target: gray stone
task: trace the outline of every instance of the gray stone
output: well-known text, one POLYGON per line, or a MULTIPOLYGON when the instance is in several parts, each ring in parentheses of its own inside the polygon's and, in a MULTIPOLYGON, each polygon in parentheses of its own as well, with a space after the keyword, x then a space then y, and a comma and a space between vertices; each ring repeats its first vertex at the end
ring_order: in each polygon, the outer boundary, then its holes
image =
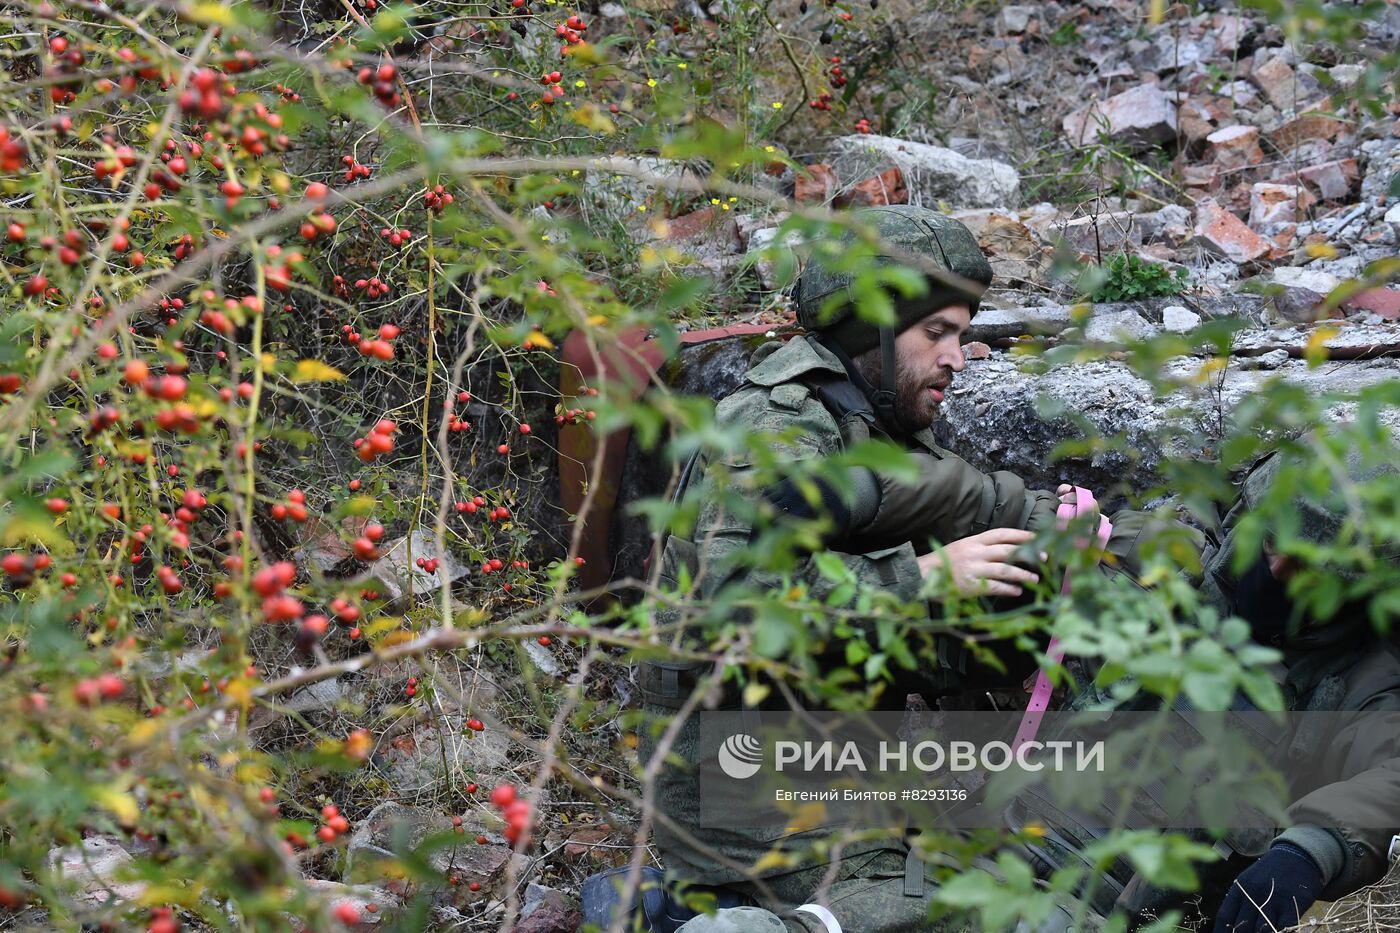
POLYGON ((81 844, 51 850, 47 859, 51 869, 62 876, 64 881, 77 887, 79 900, 89 906, 136 900, 147 888, 146 883, 122 877, 133 864, 132 857, 114 836, 92 836, 82 840, 81 844))
POLYGON ((1191 222, 1191 212, 1183 206, 1174 204, 1168 204, 1151 215, 1150 226, 1150 232, 1155 237, 1161 237, 1175 231, 1180 235, 1184 235, 1189 229, 1191 222))
MULTIPOLYGON (((1310 369, 1305 361, 1290 358, 1271 371, 1245 370, 1234 357, 1223 379, 1200 380, 1202 384, 1159 397, 1122 362, 1106 361, 1059 367, 1041 375, 1021 369, 1000 352, 960 373, 943 408, 944 421, 939 425, 940 441, 981 470, 1007 469, 1024 478, 1032 488, 1052 489, 1061 482, 1074 482, 1107 496, 1126 487, 1141 490, 1160 482, 1156 469, 1164 458, 1195 459, 1219 440, 1222 423, 1242 401, 1264 389, 1264 380, 1277 375, 1313 394, 1352 392, 1400 378, 1400 359, 1378 359, 1310 369), (1061 441, 1085 436, 1072 415, 1083 418, 1092 430, 1125 441, 1088 455, 1051 462, 1047 453, 1061 441)), ((1185 383, 1199 370, 1202 360, 1188 359, 1171 371, 1185 383)), ((1380 419, 1390 426, 1400 425, 1400 410, 1385 408, 1380 419)), ((1353 406, 1339 406, 1328 412, 1330 418, 1348 417, 1353 406)))
MULTIPOLYGON (((1359 324, 1348 324, 1327 336, 1322 345, 1325 349, 1343 354, 1348 353, 1360 353, 1376 345, 1387 346, 1400 342, 1400 333, 1394 325, 1372 327, 1359 324)), ((1313 337, 1314 328, 1306 326, 1295 326, 1243 332, 1236 335, 1234 346, 1236 350, 1255 351, 1277 347, 1291 347, 1301 353, 1313 337)), ((1386 360, 1396 366, 1400 368, 1400 360, 1386 360)), ((1347 362, 1347 367, 1360 366, 1359 362, 1347 362)))
POLYGON ((1032 18, 1039 12, 1039 8, 1035 6, 1023 5, 1006 5, 1001 7, 997 14, 996 25, 999 32, 1011 34, 1017 34, 1024 33, 1028 27, 1032 18))
POLYGON ((1335 86, 1344 90, 1354 87, 1366 70, 1365 65, 1355 64, 1339 64, 1328 69, 1328 73, 1335 86))
POLYGON ((880 135, 858 134, 836 138, 830 145, 829 163, 839 179, 857 180, 876 175, 892 166, 899 168, 904 178, 910 203, 927 206, 943 201, 953 208, 1014 207, 1018 204, 1020 180, 1016 169, 1002 162, 969 159, 950 149, 880 135))
POLYGON ((1301 287, 1275 286, 1266 298, 1265 322, 1270 323, 1310 323, 1317 319, 1317 309, 1323 299, 1323 295, 1310 289, 1301 287))
POLYGON ((527 887, 523 900, 519 920, 514 928, 520 933, 575 933, 582 925, 583 917, 577 902, 560 891, 531 882, 527 887))
POLYGON ((293 693, 281 707, 286 710, 301 713, 325 711, 331 709, 342 700, 344 693, 340 680, 330 679, 313 683, 293 693))
POLYGON ((385 923, 403 904, 398 897, 382 888, 367 884, 352 885, 321 879, 308 878, 303 881, 307 889, 322 899, 329 910, 334 910, 342 905, 350 905, 358 911, 360 919, 353 929, 371 929, 385 923))
POLYGON ((527 639, 522 644, 525 653, 536 669, 547 676, 558 678, 561 674, 561 670, 553 653, 547 648, 541 645, 536 641, 527 639))
POLYGON ((779 277, 778 261, 771 256, 785 250, 795 272, 797 260, 795 248, 801 245, 802 237, 796 233, 789 233, 780 246, 775 246, 781 229, 777 225, 753 230, 748 237, 748 251, 745 257, 745 262, 754 264, 764 288, 770 291, 778 290, 786 285, 779 277), (769 256, 762 255, 764 250, 769 250, 769 256))
POLYGON ((1149 46, 1132 57, 1132 63, 1141 69, 1163 74, 1181 69, 1188 69, 1192 66, 1211 59, 1216 53, 1216 41, 1208 34, 1199 39, 1164 31, 1158 34, 1149 46))
POLYGON ((1187 333, 1199 326, 1202 320, 1200 315, 1178 305, 1171 305, 1162 310, 1164 330, 1175 333, 1187 333))
POLYGON ((1062 306, 1052 305, 1047 306, 1007 309, 983 307, 972 320, 967 336, 969 340, 984 342, 1032 334, 1041 335, 1051 335, 1058 334, 1070 325, 1069 309, 1062 306))
POLYGON ((628 216, 636 215, 637 206, 648 202, 654 193, 667 197, 680 196, 682 182, 697 180, 680 161, 650 157, 621 159, 624 164, 637 170, 643 175, 601 172, 591 173, 584 179, 583 196, 595 204, 628 216))
POLYGON ((338 568, 352 559, 353 552, 340 531, 334 523, 323 520, 320 516, 312 516, 301 530, 302 542, 292 553, 292 558, 299 566, 312 568, 324 575, 331 574, 338 568))
POLYGON ((463 833, 456 834, 449 817, 423 808, 407 806, 388 800, 378 806, 355 826, 346 849, 344 875, 350 882, 371 882, 382 879, 393 870, 392 865, 402 857, 418 849, 428 838, 460 834, 462 844, 435 847, 432 851, 424 853, 428 866, 445 876, 450 870, 465 885, 475 881, 487 887, 496 880, 510 859, 512 851, 509 846, 498 844, 479 845, 475 839, 486 827, 475 820, 464 820, 463 833))
POLYGON ((1341 279, 1329 273, 1301 266, 1279 266, 1272 271, 1271 281, 1280 286, 1306 289, 1321 295, 1326 295, 1340 283, 1341 279))
POLYGON ((1073 145, 1080 146, 1092 143, 1103 133, 1112 141, 1134 149, 1144 149, 1175 139, 1177 131, 1177 111, 1171 99, 1155 84, 1142 84, 1106 100, 1096 102, 1064 118, 1063 131, 1073 145))
POLYGON ((1400 237, 1400 202, 1389 208, 1384 217, 1384 222, 1392 226, 1397 237, 1400 237))
POLYGON ((1235 81, 1222 88, 1222 94, 1228 97, 1237 107, 1249 107, 1258 101, 1259 97, 1257 90, 1250 83, 1243 81, 1235 81))
POLYGON ((445 582, 449 583, 466 575, 468 571, 450 552, 438 553, 435 541, 421 530, 415 530, 411 536, 401 538, 392 543, 380 559, 371 565, 369 573, 383 583, 389 602, 395 602, 403 597, 410 585, 413 596, 421 596, 440 589, 445 582), (419 558, 435 558, 440 561, 436 572, 431 574, 415 564, 419 558))
POLYGON ((1144 228, 1137 216, 1127 210, 1078 217, 1057 225, 1052 231, 1051 236, 1058 236, 1079 252, 1094 256, 1129 245, 1140 245, 1144 238, 1144 228))
POLYGON ((599 8, 599 14, 605 18, 614 19, 625 18, 627 15, 626 9, 619 4, 612 2, 602 4, 599 8))
POLYGON ((1091 342, 1123 342, 1128 343, 1148 339, 1157 334, 1157 328, 1144 319, 1141 315, 1133 311, 1111 311, 1105 312, 1096 310, 1090 318, 1084 329, 1085 339, 1091 342))
POLYGON ((1255 356, 1242 358, 1239 365, 1245 370, 1275 370, 1287 363, 1291 357, 1287 349, 1277 348, 1255 356))

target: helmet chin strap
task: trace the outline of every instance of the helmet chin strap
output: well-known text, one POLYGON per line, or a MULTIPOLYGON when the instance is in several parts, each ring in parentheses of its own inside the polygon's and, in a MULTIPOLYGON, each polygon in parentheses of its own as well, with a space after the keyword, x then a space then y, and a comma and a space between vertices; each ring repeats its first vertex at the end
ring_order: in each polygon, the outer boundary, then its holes
POLYGON ((842 363, 852 382, 870 401, 875 415, 882 424, 898 433, 913 434, 917 431, 905 423, 897 409, 897 366, 895 348, 896 335, 893 328, 881 327, 880 332, 881 372, 879 388, 872 386, 842 347, 830 340, 818 338, 842 363))
POLYGON ((910 433, 899 417, 896 405, 897 368, 895 348, 896 335, 892 327, 881 327, 880 332, 881 366, 881 386, 873 395, 872 402, 881 421, 906 433, 910 433))

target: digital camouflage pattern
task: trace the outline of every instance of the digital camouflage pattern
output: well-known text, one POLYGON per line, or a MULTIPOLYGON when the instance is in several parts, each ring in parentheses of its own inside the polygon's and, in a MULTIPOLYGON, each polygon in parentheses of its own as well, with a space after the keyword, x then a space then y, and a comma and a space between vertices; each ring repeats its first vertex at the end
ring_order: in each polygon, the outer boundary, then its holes
MULTIPOLYGON (((963 278, 985 286, 992 282, 992 268, 968 228, 958 221, 930 209, 908 205, 889 205, 855 211, 851 216, 874 228, 883 242, 925 258, 963 278)), ((852 273, 830 269, 816 250, 799 276, 794 296, 800 324, 810 331, 823 331, 852 357, 877 345, 880 328, 856 316, 851 289, 852 273), (829 299, 838 307, 831 316, 823 317, 821 311, 829 299)), ((928 278, 929 289, 924 295, 895 301, 896 332, 949 305, 966 304, 975 315, 980 299, 980 290, 973 293, 928 278)), ((837 254, 855 240, 855 234, 847 229, 836 243, 837 254)), ((875 262, 890 263, 896 260, 878 255, 875 262)))

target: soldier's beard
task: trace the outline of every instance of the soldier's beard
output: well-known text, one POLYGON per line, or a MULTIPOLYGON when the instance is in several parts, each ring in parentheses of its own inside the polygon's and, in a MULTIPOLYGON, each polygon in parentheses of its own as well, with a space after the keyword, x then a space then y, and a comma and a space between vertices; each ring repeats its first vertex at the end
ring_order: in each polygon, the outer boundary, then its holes
MULTIPOLYGON (((953 374, 941 368, 931 374, 922 372, 915 361, 902 358, 896 349, 896 364, 895 409, 902 423, 886 427, 913 432, 928 428, 937 420, 941 407, 929 393, 929 385, 935 382, 950 383, 953 374)), ((881 351, 879 346, 851 358, 853 363, 869 384, 877 389, 881 388, 881 351)))

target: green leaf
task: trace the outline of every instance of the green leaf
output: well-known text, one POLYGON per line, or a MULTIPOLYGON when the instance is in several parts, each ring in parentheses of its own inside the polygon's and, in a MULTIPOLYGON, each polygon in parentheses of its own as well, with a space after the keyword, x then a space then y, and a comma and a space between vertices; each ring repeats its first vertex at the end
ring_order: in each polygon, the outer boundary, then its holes
POLYGON ((657 309, 666 313, 691 309, 709 291, 711 284, 710 279, 700 276, 683 276, 676 279, 662 294, 657 301, 657 309))

